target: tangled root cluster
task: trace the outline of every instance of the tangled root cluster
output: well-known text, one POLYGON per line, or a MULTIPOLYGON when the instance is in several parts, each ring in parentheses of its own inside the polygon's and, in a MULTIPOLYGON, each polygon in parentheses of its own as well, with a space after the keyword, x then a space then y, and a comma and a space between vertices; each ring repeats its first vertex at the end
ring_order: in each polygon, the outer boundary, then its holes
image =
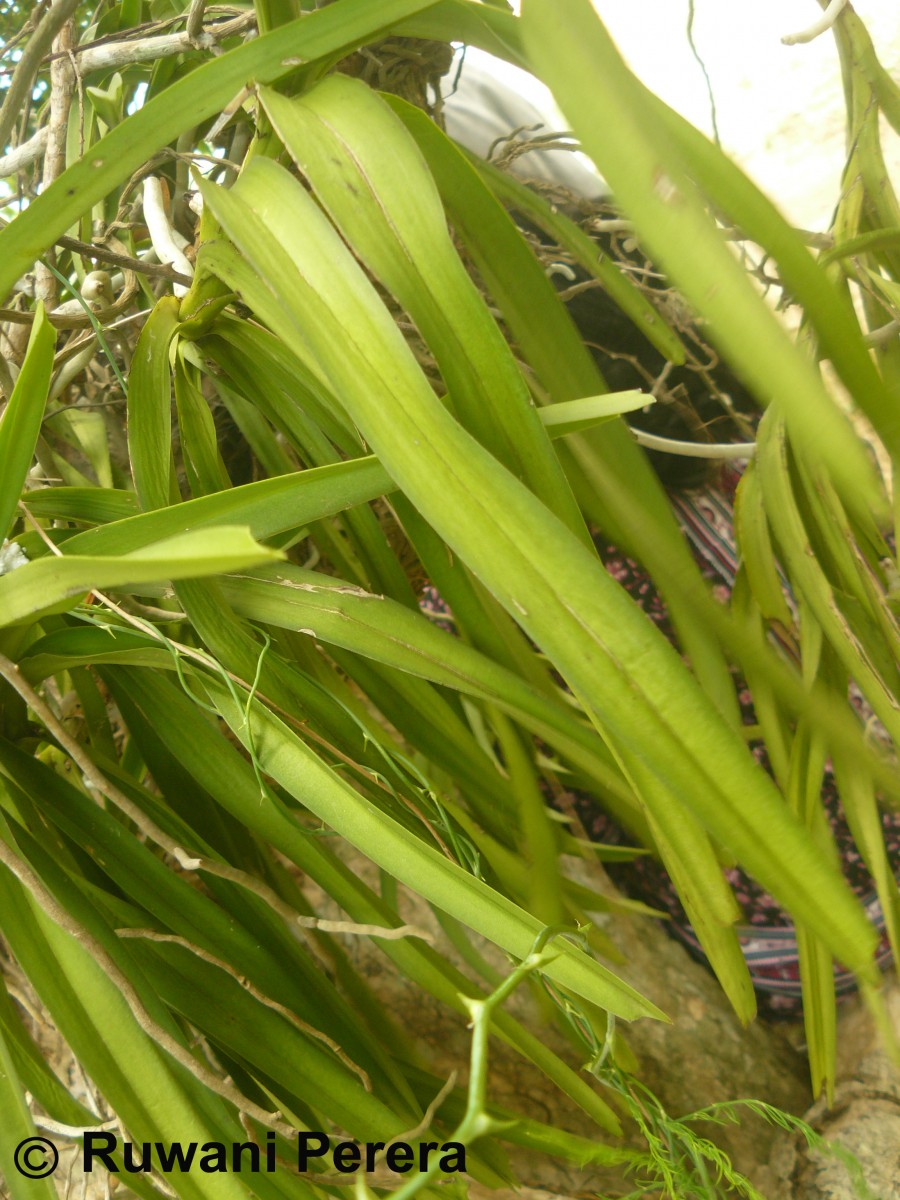
POLYGON ((396 95, 427 112, 433 119, 440 120, 441 98, 440 82, 450 70, 455 52, 450 44, 425 39, 409 38, 390 38, 361 48, 340 63, 338 69, 343 73, 360 78, 375 89, 396 95))

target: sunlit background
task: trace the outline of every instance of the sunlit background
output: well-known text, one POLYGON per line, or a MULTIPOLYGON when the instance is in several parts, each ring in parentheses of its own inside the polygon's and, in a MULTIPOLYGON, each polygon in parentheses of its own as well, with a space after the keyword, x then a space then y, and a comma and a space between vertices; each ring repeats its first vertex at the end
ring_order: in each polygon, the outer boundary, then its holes
MULTIPOLYGON (((780 38, 810 26, 822 13, 815 0, 756 0, 752 5, 728 0, 694 0, 693 41, 710 79, 722 143, 780 205, 792 222, 811 229, 826 228, 838 190, 844 158, 844 111, 839 65, 833 38, 827 33, 809 44, 785 46, 780 38)), ((706 132, 712 132, 710 100, 703 71, 691 51, 687 31, 691 6, 687 0, 594 0, 595 6, 631 67, 656 93, 706 132)), ((896 0, 859 0, 853 6, 867 26, 883 65, 900 81, 900 3, 896 0)), ((900 183, 900 139, 885 125, 885 146, 895 179, 900 183)), ((564 18, 565 4, 560 3, 560 19, 564 18)))

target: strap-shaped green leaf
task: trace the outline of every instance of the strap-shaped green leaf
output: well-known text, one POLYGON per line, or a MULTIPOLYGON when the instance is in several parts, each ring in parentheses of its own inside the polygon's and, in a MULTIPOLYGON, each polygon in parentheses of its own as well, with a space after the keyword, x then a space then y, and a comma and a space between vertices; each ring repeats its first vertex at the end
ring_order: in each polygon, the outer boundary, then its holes
MULTIPOLYGON (((190 1140, 239 1140, 239 1126, 228 1117, 224 1102, 209 1094, 165 1053, 143 1027, 125 997, 88 948, 52 919, 8 870, 0 870, 0 920, 6 940, 50 1012, 54 1022, 98 1088, 107 1096, 116 1096, 117 1113, 133 1138, 167 1143, 187 1141, 186 1131, 196 1131, 190 1140)), ((15 836, 27 851, 45 887, 52 892, 70 922, 88 930, 124 969, 156 1023, 177 1042, 182 1036, 172 1017, 146 987, 142 977, 115 936, 83 894, 23 831, 15 836)), ((241 1200, 246 1191, 232 1175, 179 1172, 172 1176, 185 1200, 241 1200)), ((0 836, 18 851, 5 819, 0 817, 0 836)))
MULTIPOLYGON (((40 1169, 40 1164, 47 1161, 47 1148, 42 1146, 27 1104, 23 1085, 18 1076, 13 1056, 13 1047, 10 1043, 4 1025, 0 1021, 0 1108, 4 1115, 0 1128, 0 1155, 4 1164, 3 1174, 10 1200, 55 1200, 56 1191, 50 1178, 31 1178, 18 1167, 40 1169), (33 1139, 37 1144, 29 1151, 23 1147, 28 1139, 33 1139), (23 1153, 31 1156, 23 1160, 17 1157, 23 1153)), ((4 994, 4 1003, 9 1003, 4 994)))
POLYGON ((10 530, 27 474, 30 469, 42 422, 54 356, 55 332, 46 317, 43 307, 39 303, 22 367, 0 423, 0 543, 10 530))
POLYGON ((767 522, 756 463, 751 462, 745 471, 738 486, 734 508, 735 533, 741 560, 753 598, 766 619, 780 622, 787 629, 791 629, 793 618, 784 593, 784 585, 775 565, 774 552, 767 522))
MULTIPOLYGON (((645 297, 609 262, 603 262, 597 246, 574 222, 553 210, 546 200, 503 172, 460 151, 424 113, 394 96, 386 99, 415 138, 433 174, 456 234, 463 240, 515 340, 548 394, 561 402, 595 392, 601 385, 600 373, 544 271, 497 198, 507 201, 547 232, 601 279, 610 296, 669 360, 683 362, 683 346, 657 316, 645 297)), ((695 563, 681 535, 659 481, 621 423, 614 422, 589 438, 576 438, 559 448, 560 458, 585 514, 623 549, 645 565, 666 601, 681 643, 702 686, 735 726, 740 724, 732 679, 703 609, 708 601, 695 563), (674 576, 696 579, 690 599, 670 586, 674 576)))
POLYGON ((200 389, 193 370, 180 352, 176 358, 174 386, 178 415, 180 437, 186 475, 193 495, 211 494, 230 487, 230 480, 218 450, 215 424, 208 404, 200 389))
MULTIPOLYGON (((879 672, 877 662, 859 641, 840 608, 833 589, 822 567, 809 552, 809 538, 793 492, 788 466, 788 451, 784 421, 772 409, 761 423, 759 435, 761 450, 758 466, 766 511, 778 545, 794 585, 810 608, 842 664, 856 681, 872 708, 896 742, 900 739, 900 704, 890 685, 879 672)), ((895 664, 889 663, 888 668, 893 672, 895 664)))
POLYGON ((266 539, 286 530, 302 527, 311 521, 371 500, 393 488, 392 482, 377 459, 368 457, 260 481, 137 516, 125 518, 75 535, 67 544, 68 553, 107 555, 123 554, 186 530, 210 529, 222 525, 246 524, 257 539, 266 539))
POLYGON ((341 7, 313 12, 211 60, 171 85, 90 147, 88 154, 70 167, 0 233, 0 294, 6 295, 18 277, 30 269, 35 260, 86 211, 150 159, 159 148, 224 110, 250 81, 271 82, 294 70, 299 61, 309 62, 352 50, 395 22, 431 6, 431 0, 342 0, 341 7))
MULTIPOLYGON (((522 35, 539 73, 546 80, 581 141, 635 225, 643 244, 708 323, 709 335, 764 404, 777 394, 795 434, 827 467, 845 497, 861 509, 884 510, 885 501, 868 458, 806 356, 796 347, 756 291, 708 212, 694 172, 694 162, 701 158, 694 145, 690 156, 670 132, 648 93, 629 71, 589 0, 571 0, 563 22, 551 0, 531 0, 522 18, 522 35)), ((900 444, 896 423, 878 422, 892 448, 900 444)), ((720 185, 709 198, 727 211, 730 197, 720 185)), ((870 381, 881 397, 884 387, 869 368, 870 381)), ((847 307, 844 322, 853 318, 847 307)))
POLYGON ((453 247, 439 193, 414 140, 386 103, 362 82, 335 74, 293 103, 268 88, 260 92, 263 104, 278 133, 337 227, 352 241, 358 253, 412 317, 435 356, 449 392, 448 402, 466 428, 573 529, 586 539, 584 523, 510 349, 453 247))
MULTIPOLYGON (((179 688, 152 672, 123 669, 104 673, 121 706, 138 706, 159 737, 196 780, 213 795, 221 806, 308 874, 355 921, 384 925, 400 925, 400 918, 386 900, 374 892, 330 850, 327 839, 311 837, 285 805, 271 795, 262 797, 252 768, 179 688)), ((502 1036, 533 1062, 604 1129, 619 1131, 618 1119, 581 1075, 567 1066, 538 1037, 527 1032, 511 1015, 498 1011, 494 1023, 502 1036)), ((464 1012, 459 993, 470 994, 471 983, 452 963, 416 939, 397 939, 381 943, 382 950, 406 976, 454 1010, 464 1012)), ((491 929, 482 926, 485 935, 491 937, 491 929)))
POLYGON ((240 270, 232 254, 211 258, 248 300, 302 358, 315 361, 388 470, 425 517, 483 581, 550 658, 596 714, 604 736, 644 760, 688 809, 793 911, 804 916, 843 960, 871 976, 874 934, 837 871, 822 859, 737 735, 708 703, 674 651, 588 551, 517 481, 455 422, 428 386, 386 309, 320 210, 296 180, 272 162, 255 159, 230 193, 203 184, 206 201, 249 259, 253 272, 240 270))
POLYGON ((169 348, 177 327, 179 302, 173 297, 164 297, 156 306, 145 324, 137 343, 130 378, 128 400, 128 449, 137 494, 144 511, 165 507, 174 497, 174 465, 172 449, 171 408, 171 370, 169 364, 169 348))
POLYGON ((4 986, 0 991, 0 1035, 4 1040, 17 1076, 22 1084, 52 1119, 70 1125, 88 1125, 95 1119, 94 1114, 67 1091, 39 1051, 36 1044, 26 1031, 20 1009, 15 1005, 4 986))
POLYGON ((277 568, 259 570, 250 575, 229 575, 218 581, 224 598, 243 616, 278 627, 311 631, 315 638, 498 706, 557 748, 604 787, 621 793, 624 785, 597 735, 565 707, 539 692, 513 673, 461 640, 443 633, 419 612, 336 579, 284 563, 277 568))
POLYGON ((649 826, 661 859, 677 890, 688 918, 715 973, 741 1021, 746 1025, 756 1015, 756 1000, 748 968, 734 926, 741 920, 741 912, 733 893, 724 876, 709 839, 694 815, 685 811, 660 780, 637 757, 620 751, 624 769, 647 808, 649 826))
POLYGON ((34 516, 78 522, 88 525, 104 524, 124 519, 137 514, 141 510, 134 493, 123 489, 54 487, 39 490, 29 495, 29 510, 34 516))
MULTIPOLYGON (((203 686, 236 735, 254 747, 263 770, 334 830, 402 882, 469 927, 482 931, 495 943, 520 959, 526 958, 542 924, 365 801, 307 747, 284 723, 255 701, 246 715, 228 690, 210 679, 203 686)), ((643 1016, 664 1017, 658 1008, 571 944, 560 943, 561 954, 544 968, 550 977, 586 999, 628 1020, 643 1016)))
POLYGON ((258 544, 245 528, 222 525, 208 531, 182 534, 117 557, 66 555, 62 557, 49 556, 27 564, 0 579, 0 624, 7 625, 53 611, 66 611, 76 599, 92 589, 198 577, 280 560, 281 554, 258 544))

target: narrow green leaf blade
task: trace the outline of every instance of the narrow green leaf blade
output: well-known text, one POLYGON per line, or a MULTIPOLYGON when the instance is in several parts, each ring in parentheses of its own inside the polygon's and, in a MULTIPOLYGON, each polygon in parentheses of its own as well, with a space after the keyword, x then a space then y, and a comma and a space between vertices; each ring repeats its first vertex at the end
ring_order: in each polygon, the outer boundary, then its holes
POLYGON ((347 53, 393 23, 430 7, 433 0, 382 0, 375 6, 368 0, 342 0, 342 6, 305 14, 301 18, 215 58, 173 83, 102 138, 0 233, 0 294, 6 295, 20 275, 24 274, 39 256, 85 212, 149 160, 158 149, 188 130, 220 113, 251 81, 271 82, 294 70, 299 59, 308 62, 340 52, 347 53))
POLYGON ((284 531, 301 527, 314 520, 369 501, 393 489, 394 485, 380 463, 371 456, 260 481, 118 521, 77 534, 67 542, 67 552, 90 555, 110 555, 123 554, 187 530, 199 531, 222 525, 246 525, 257 540, 264 540, 284 531))
MULTIPOLYGON (((449 391, 448 401, 462 424, 576 532, 586 538, 582 519, 558 461, 543 432, 527 388, 510 349, 453 247, 438 189, 413 138, 387 104, 361 81, 333 74, 294 103, 266 88, 260 95, 279 134, 338 228, 411 316, 434 354, 449 391)), ((259 160, 260 171, 275 165, 259 160)), ((277 195, 280 181, 272 182, 277 195)))
MULTIPOLYGON (((822 860, 763 772, 753 763, 740 736, 723 721, 686 671, 677 654, 591 555, 534 497, 456 423, 433 394, 383 305, 315 203, 285 172, 282 187, 293 197, 292 231, 280 221, 273 235, 272 166, 259 173, 252 162, 231 193, 203 185, 207 202, 250 259, 254 271, 241 270, 241 286, 287 336, 294 351, 322 369, 391 474, 447 543, 460 555, 560 669, 613 744, 620 743, 647 760, 701 822, 788 906, 807 917, 843 960, 871 978, 874 934, 837 871, 822 860), (543 547, 540 558, 528 553, 535 541, 543 547)), ((217 255, 215 262, 228 273, 238 270, 235 255, 217 255)))
POLYGON ((172 451, 171 404, 171 374, 169 364, 169 347, 178 325, 179 302, 173 297, 164 297, 157 304, 143 328, 137 344, 129 382, 127 427, 129 456, 137 494, 144 511, 165 507, 173 499, 174 467, 172 451))
POLYGON ((10 530, 28 471, 31 465, 40 430, 50 382, 54 353, 55 331, 46 316, 43 305, 38 304, 23 364, 7 406, 0 420, 0 543, 10 530))
POLYGON ((50 1178, 29 1178, 23 1171, 28 1168, 39 1170, 48 1160, 48 1148, 40 1144, 47 1140, 45 1135, 39 1137, 26 1103, 23 1089, 16 1072, 12 1054, 2 1024, 0 1024, 0 1112, 4 1113, 0 1125, 0 1160, 4 1165, 2 1173, 10 1200, 56 1200, 56 1191, 50 1178), (34 1143, 30 1151, 25 1144, 30 1138, 34 1143))
POLYGON ((691 162, 672 139, 641 85, 627 68, 589 0, 571 0, 563 22, 552 0, 530 0, 522 19, 522 32, 531 56, 581 140, 636 227, 645 247, 707 321, 710 335, 764 404, 777 394, 797 438, 826 466, 843 493, 861 509, 884 510, 885 502, 870 461, 805 354, 796 347, 756 291, 709 214, 691 172, 691 162))
POLYGON ((52 611, 59 611, 73 606, 72 601, 95 588, 118 587, 171 579, 194 578, 277 561, 283 557, 280 553, 259 545, 244 527, 219 526, 208 531, 182 534, 118 557, 79 556, 47 557, 28 564, 0 579, 0 624, 8 625, 52 611))
MULTIPOLYGON (((518 958, 525 959, 542 927, 540 922, 430 847, 363 799, 320 760, 284 723, 255 701, 246 714, 227 688, 209 678, 204 687, 236 735, 259 756, 263 770, 279 782, 286 790, 376 863, 441 909, 482 933, 518 958)), ((560 956, 546 966, 547 975, 594 1003, 628 1020, 643 1016, 664 1017, 658 1008, 572 945, 562 943, 560 956)))

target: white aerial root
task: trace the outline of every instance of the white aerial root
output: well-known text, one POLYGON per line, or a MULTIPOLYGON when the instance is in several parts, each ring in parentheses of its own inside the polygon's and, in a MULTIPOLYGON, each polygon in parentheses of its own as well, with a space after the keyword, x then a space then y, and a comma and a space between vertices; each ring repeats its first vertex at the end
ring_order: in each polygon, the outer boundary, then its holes
MULTIPOLYGON (((165 209, 161 181, 156 176, 147 176, 143 182, 143 213, 153 247, 162 263, 173 265, 182 275, 193 277, 193 265, 183 253, 188 244, 187 240, 172 227, 165 209)), ((183 284, 173 283, 174 294, 180 297, 185 295, 189 289, 183 284)))
POLYGON ((791 45, 809 43, 832 27, 840 14, 846 6, 848 0, 832 0, 823 12, 820 18, 804 30, 793 34, 784 35, 781 40, 784 45, 791 45))
POLYGON ((753 442, 737 443, 698 443, 673 439, 655 435, 631 426, 631 432, 638 443, 648 449, 686 457, 726 460, 751 458, 755 453, 757 445, 753 442))

